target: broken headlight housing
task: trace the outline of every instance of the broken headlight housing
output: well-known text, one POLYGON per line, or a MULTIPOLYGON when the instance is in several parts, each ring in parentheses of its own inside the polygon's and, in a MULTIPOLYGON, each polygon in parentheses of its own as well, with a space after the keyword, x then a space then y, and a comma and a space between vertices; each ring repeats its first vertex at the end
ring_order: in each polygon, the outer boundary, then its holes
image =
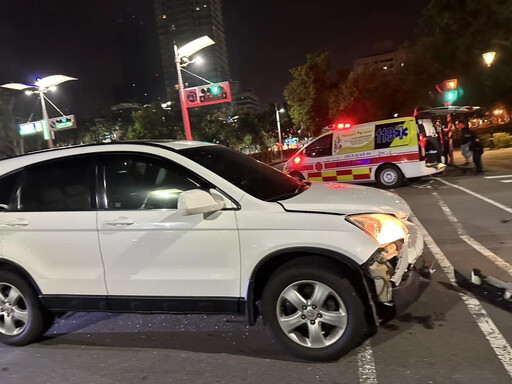
POLYGON ((385 246, 388 244, 398 240, 405 239, 408 233, 408 230, 401 220, 389 214, 363 214, 361 215, 356 215, 348 216, 347 220, 366 232, 377 241, 380 246, 385 246))
POLYGON ((387 214, 361 214, 347 217, 347 220, 367 233, 379 244, 379 248, 366 263, 366 269, 370 277, 374 282, 378 301, 382 303, 392 304, 392 292, 393 284, 398 285, 408 266, 408 253, 407 246, 409 233, 405 224, 399 219, 394 216, 387 214))

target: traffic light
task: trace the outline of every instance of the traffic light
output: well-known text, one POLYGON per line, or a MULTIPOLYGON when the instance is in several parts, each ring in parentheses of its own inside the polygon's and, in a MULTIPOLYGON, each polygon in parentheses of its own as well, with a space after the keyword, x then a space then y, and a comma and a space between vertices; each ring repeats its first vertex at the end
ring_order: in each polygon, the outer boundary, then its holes
POLYGON ((220 84, 213 84, 206 87, 202 87, 200 90, 201 93, 200 98, 201 103, 219 100, 228 99, 228 94, 225 88, 220 84))
POLYGON ((232 100, 229 81, 215 83, 184 89, 186 104, 187 108, 193 108, 213 104, 232 102, 232 100))
POLYGON ((436 85, 436 88, 439 93, 441 93, 442 99, 445 106, 449 106, 453 104, 462 94, 462 90, 458 88, 458 79, 448 79, 439 84, 436 85))
POLYGON ((446 106, 448 102, 449 103, 448 105, 454 104, 452 103, 457 100, 458 96, 458 92, 459 91, 455 90, 444 91, 444 102, 446 106))

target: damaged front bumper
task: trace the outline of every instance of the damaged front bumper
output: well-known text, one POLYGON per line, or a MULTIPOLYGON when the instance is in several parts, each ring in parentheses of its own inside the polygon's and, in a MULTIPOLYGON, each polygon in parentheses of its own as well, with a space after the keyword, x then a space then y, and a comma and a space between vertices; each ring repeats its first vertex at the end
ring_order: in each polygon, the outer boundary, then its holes
POLYGON ((378 249, 362 267, 366 281, 374 306, 377 323, 384 323, 403 313, 410 305, 420 297, 430 282, 431 269, 425 265, 422 255, 423 249, 423 237, 414 224, 407 223, 409 233, 406 239, 394 242, 378 249))

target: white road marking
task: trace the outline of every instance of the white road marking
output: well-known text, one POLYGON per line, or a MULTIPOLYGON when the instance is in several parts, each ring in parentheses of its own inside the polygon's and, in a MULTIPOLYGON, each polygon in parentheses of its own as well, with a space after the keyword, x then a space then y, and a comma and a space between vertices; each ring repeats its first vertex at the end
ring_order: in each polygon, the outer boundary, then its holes
MULTIPOLYGON (((498 329, 478 300, 473 295, 458 291, 459 295, 471 314, 500 361, 512 379, 512 348, 498 329)), ((428 247, 447 276, 452 284, 456 285, 454 270, 452 265, 430 235, 416 217, 412 217, 413 222, 420 228, 423 233, 425 242, 428 247)))
POLYGON ((505 183, 512 183, 512 180, 500 180, 500 182, 505 183))
POLYGON ((458 220, 450 209, 437 192, 432 192, 433 196, 437 199, 439 205, 448 219, 454 226, 460 238, 468 243, 472 247, 498 266, 499 267, 504 270, 512 277, 512 266, 504 260, 467 234, 459 220, 458 220))
POLYGON ((495 176, 484 176, 485 179, 491 179, 508 178, 512 178, 512 175, 497 175, 495 176))
POLYGON ((358 350, 358 360, 359 384, 378 384, 377 380, 375 364, 371 347, 370 343, 368 340, 360 346, 358 350))
POLYGON ((469 194, 489 203, 509 213, 512 213, 512 208, 497 202, 484 196, 474 192, 468 189, 451 183, 445 180, 438 178, 437 179, 437 180, 450 186, 461 190, 469 194))

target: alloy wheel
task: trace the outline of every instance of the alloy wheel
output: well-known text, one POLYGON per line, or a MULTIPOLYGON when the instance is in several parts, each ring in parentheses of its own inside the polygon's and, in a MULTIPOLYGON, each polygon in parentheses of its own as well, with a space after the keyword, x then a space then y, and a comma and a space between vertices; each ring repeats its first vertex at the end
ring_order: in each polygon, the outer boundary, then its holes
POLYGON ((29 319, 29 315, 25 299, 19 290, 12 285, 4 282, 0 282, 0 333, 9 336, 13 336, 18 335, 26 329, 29 319))
POLYGON ((291 284, 282 291, 277 301, 276 310, 278 322, 283 332, 292 340, 303 347, 314 348, 324 348, 333 344, 340 339, 346 330, 348 317, 344 302, 331 288, 320 282, 309 280, 303 280, 291 284))

